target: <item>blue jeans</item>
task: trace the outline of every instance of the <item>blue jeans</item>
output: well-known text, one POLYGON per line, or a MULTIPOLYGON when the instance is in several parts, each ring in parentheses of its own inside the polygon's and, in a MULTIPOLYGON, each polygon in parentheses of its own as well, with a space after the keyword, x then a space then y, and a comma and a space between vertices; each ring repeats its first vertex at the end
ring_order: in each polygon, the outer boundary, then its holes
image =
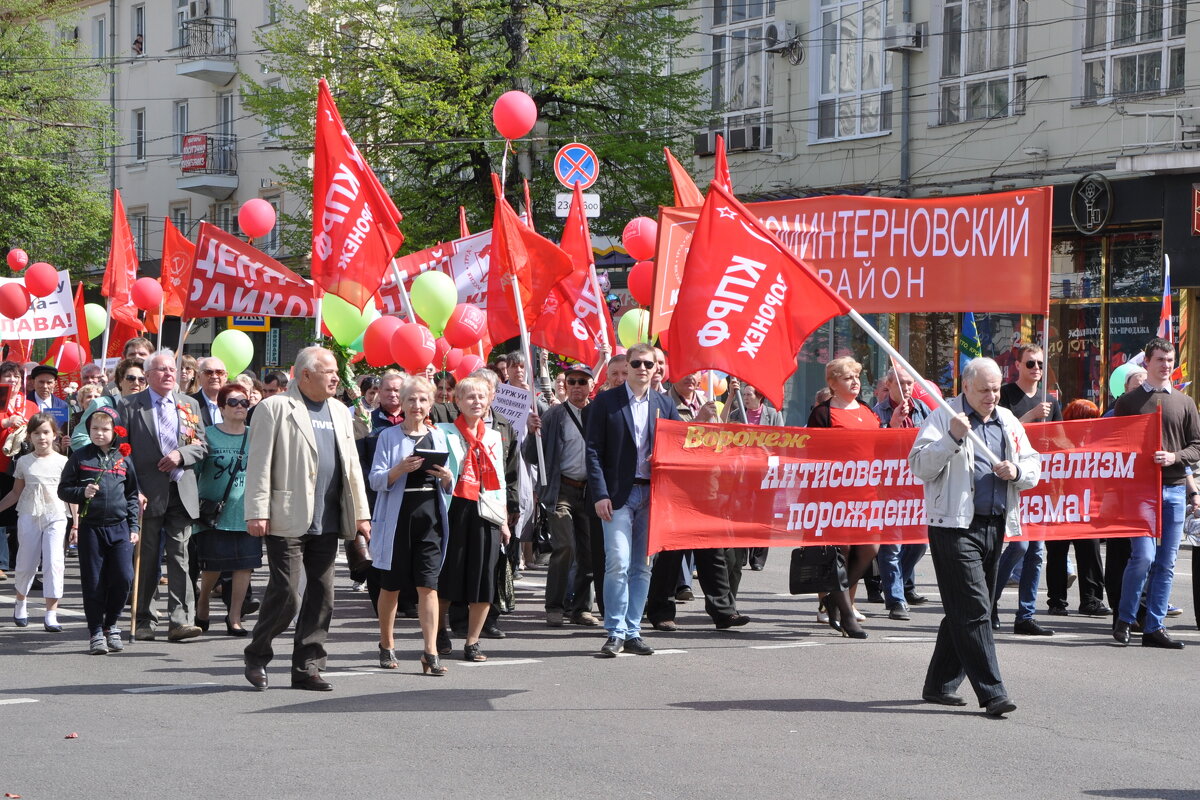
POLYGON ((627 501, 621 508, 612 510, 612 521, 602 521, 605 547, 604 610, 604 625, 610 635, 626 639, 640 636, 640 628, 649 588, 651 569, 647 561, 649 500, 649 486, 634 485, 627 501))
POLYGON ((1163 486, 1162 495, 1160 540, 1150 537, 1130 538, 1131 555, 1123 576, 1119 615, 1122 620, 1131 624, 1135 623, 1143 588, 1146 588, 1146 615, 1143 627, 1145 632, 1154 632, 1163 628, 1169 597, 1173 582, 1175 563, 1182 533, 1185 505, 1185 486, 1163 486))
POLYGON ((928 550, 926 543, 897 545, 881 545, 877 557, 882 587, 885 598, 886 608, 891 609, 898 606, 906 606, 906 588, 911 586, 914 581, 916 565, 928 550))
POLYGON ((1044 547, 1042 542, 1013 541, 1008 544, 1001 555, 996 583, 994 589, 994 603, 998 603, 1004 588, 1018 563, 1023 564, 1019 582, 1019 604, 1015 622, 1020 622, 1033 619, 1036 607, 1036 601, 1044 560, 1044 547))

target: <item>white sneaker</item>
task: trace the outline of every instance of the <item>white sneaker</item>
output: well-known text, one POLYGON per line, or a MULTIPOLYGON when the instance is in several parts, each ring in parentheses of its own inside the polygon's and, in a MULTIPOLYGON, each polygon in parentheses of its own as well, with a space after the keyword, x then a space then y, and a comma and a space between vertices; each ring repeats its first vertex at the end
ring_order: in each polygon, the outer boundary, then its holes
POLYGON ((367 591, 367 588, 365 582, 353 582, 350 591, 353 592, 363 592, 367 591))
POLYGON ((114 627, 105 630, 105 637, 106 643, 110 651, 121 652, 124 648, 124 644, 121 637, 121 631, 114 627))

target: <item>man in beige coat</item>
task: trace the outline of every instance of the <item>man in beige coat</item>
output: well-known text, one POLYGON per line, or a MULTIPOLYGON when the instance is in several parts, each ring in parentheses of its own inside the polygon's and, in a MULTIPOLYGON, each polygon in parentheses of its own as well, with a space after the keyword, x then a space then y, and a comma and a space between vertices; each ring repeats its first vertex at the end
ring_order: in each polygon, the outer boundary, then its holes
POLYGON ((300 351, 295 366, 295 379, 286 392, 264 399, 256 408, 249 435, 247 477, 244 506, 248 533, 265 538, 270 577, 250 644, 245 649, 245 677, 258 691, 267 689, 266 666, 273 657, 272 640, 286 629, 298 610, 292 659, 291 686, 302 689, 327 692, 333 687, 319 675, 327 663, 325 646, 333 607, 333 572, 339 541, 370 532, 369 511, 348 409, 333 399, 339 383, 335 358, 327 349, 313 346, 300 351), (307 580, 302 600, 297 602, 301 572, 307 580))

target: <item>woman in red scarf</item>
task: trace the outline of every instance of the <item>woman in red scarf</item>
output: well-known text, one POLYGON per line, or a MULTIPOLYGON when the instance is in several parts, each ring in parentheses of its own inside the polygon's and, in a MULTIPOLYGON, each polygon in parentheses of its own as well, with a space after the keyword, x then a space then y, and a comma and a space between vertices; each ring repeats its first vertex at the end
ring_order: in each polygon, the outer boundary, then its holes
MULTIPOLYGON (((495 575, 500 545, 509 541, 505 496, 503 446, 499 433, 486 423, 492 393, 488 382, 480 378, 467 378, 455 385, 454 396, 460 414, 453 423, 442 423, 437 426, 447 435, 452 472, 458 475, 449 508, 449 534, 445 543, 445 556, 437 587, 437 593, 444 621, 453 601, 463 601, 469 604, 468 628, 463 653, 464 661, 486 661, 479 648, 479 639, 495 589, 495 575)), ((449 635, 444 627, 438 638, 438 648, 441 655, 450 652, 449 635)))

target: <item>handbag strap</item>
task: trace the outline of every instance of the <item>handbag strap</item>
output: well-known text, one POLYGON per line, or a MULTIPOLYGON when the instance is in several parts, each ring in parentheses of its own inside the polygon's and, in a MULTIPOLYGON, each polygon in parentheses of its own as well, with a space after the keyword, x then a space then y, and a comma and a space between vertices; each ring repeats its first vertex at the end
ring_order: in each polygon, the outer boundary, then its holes
MULTIPOLYGON (((238 471, 234 466, 231 466, 230 472, 230 476, 221 500, 223 505, 227 500, 238 471)), ((236 465, 240 467, 242 457, 245 451, 246 444, 248 437, 248 432, 242 433, 242 441, 239 450, 236 465)))

